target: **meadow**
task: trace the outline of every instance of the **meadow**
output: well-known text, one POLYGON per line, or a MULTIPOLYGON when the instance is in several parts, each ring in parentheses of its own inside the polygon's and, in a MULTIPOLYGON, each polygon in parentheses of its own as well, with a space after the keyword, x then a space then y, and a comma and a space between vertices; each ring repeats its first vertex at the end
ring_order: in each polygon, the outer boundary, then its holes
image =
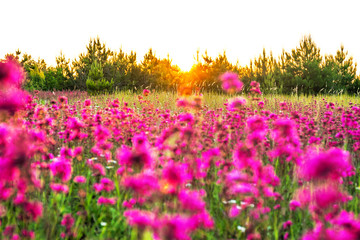
POLYGON ((7 73, 0 72, 0 206, 1 234, 3 239, 249 239, 360 239, 359 198, 360 103, 358 97, 345 95, 315 96, 262 95, 260 84, 251 82, 251 91, 248 95, 241 92, 242 84, 233 73, 222 76, 224 94, 194 92, 184 89, 177 92, 160 92, 145 89, 141 92, 122 92, 92 96, 80 91, 56 92, 26 92, 21 89, 19 79, 14 73, 19 69, 7 64, 7 73))

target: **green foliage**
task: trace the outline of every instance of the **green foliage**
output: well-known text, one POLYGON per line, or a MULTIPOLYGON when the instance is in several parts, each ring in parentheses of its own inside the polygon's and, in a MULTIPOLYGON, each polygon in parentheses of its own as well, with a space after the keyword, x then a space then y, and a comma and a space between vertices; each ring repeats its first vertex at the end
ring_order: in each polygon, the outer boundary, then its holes
POLYGON ((76 85, 74 79, 74 74, 72 70, 70 68, 70 60, 66 60, 65 56, 61 53, 60 52, 60 56, 56 57, 56 64, 57 62, 56 69, 56 75, 58 90, 72 90, 76 88, 76 85))
POLYGON ((101 63, 99 63, 95 60, 92 64, 89 72, 87 81, 86 82, 87 92, 93 95, 108 92, 108 93, 113 91, 113 81, 107 81, 104 77, 103 69, 101 65, 101 63))
MULTIPOLYGON (((80 54, 79 58, 73 62, 73 68, 75 72, 75 83, 78 89, 83 90, 87 90, 87 84, 86 84, 91 66, 95 61, 99 62, 103 66, 105 66, 110 56, 114 55, 105 45, 101 43, 99 37, 95 39, 91 39, 87 47, 86 46, 87 52, 80 54)), ((106 68, 104 77, 110 82, 109 75, 106 68)))
POLYGON ((30 81, 26 82, 28 83, 26 87, 27 89, 31 90, 40 89, 44 89, 45 87, 45 75, 43 71, 39 69, 37 65, 35 65, 33 69, 30 69, 29 75, 30 81))
POLYGON ((50 68, 47 69, 44 74, 45 78, 44 81, 44 85, 41 90, 52 91, 59 89, 58 84, 59 83, 58 79, 62 76, 61 72, 60 72, 55 68, 50 67, 50 68))
POLYGON ((136 52, 125 53, 121 48, 117 51, 111 51, 99 38, 91 39, 86 47, 86 51, 73 61, 67 60, 62 53, 56 59, 56 67, 47 67, 45 61, 41 59, 35 60, 27 53, 22 54, 18 49, 14 54, 9 54, 5 56, 19 62, 24 68, 27 74, 25 88, 32 90, 87 90, 93 92, 109 91, 109 89, 138 91, 145 88, 161 90, 176 90, 183 86, 204 91, 223 92, 219 76, 226 71, 232 71, 238 73, 244 84, 244 91, 248 92, 251 80, 259 82, 263 93, 296 94, 338 94, 343 93, 356 94, 360 93, 360 76, 357 76, 357 66, 352 57, 345 51, 343 46, 333 55, 322 56, 318 47, 310 36, 304 37, 296 48, 288 52, 283 50, 282 54, 276 59, 271 52, 267 53, 264 48, 262 54, 250 61, 249 65, 244 66, 230 63, 225 52, 215 57, 209 56, 206 50, 202 55, 198 50, 195 57, 195 63, 189 72, 182 72, 178 66, 173 64, 169 56, 162 59, 156 56, 155 52, 151 49, 144 55, 143 59, 139 62, 136 52), (102 73, 102 79, 94 80, 90 73, 91 68, 95 62, 101 65, 102 73))

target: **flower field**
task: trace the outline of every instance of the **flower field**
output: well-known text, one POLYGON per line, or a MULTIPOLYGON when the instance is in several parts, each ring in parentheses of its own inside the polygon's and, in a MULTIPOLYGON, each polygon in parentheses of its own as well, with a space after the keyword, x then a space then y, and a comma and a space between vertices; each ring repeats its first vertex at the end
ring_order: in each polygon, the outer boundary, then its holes
POLYGON ((22 90, 22 71, 16 64, 9 62, 0 64, 0 228, 2 239, 248 239, 360 239, 359 198, 360 107, 358 98, 349 96, 262 96, 260 84, 252 82, 250 95, 241 94, 243 85, 233 73, 226 73, 221 76, 226 94, 194 93, 185 88, 176 93, 150 91, 146 89, 140 94, 122 92, 110 95, 89 96, 83 92, 40 92, 28 93, 22 90))

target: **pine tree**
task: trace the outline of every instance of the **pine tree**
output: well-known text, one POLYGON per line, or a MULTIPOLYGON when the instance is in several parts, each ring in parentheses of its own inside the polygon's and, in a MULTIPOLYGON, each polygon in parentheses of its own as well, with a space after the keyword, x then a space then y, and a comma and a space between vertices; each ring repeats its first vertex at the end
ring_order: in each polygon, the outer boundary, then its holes
POLYGON ((101 63, 98 63, 96 59, 92 64, 89 72, 87 82, 86 80, 86 85, 88 93, 94 95, 94 94, 98 94, 106 92, 112 92, 113 90, 113 81, 107 81, 104 77, 103 69, 101 63))
MULTIPOLYGON (((86 46, 87 52, 80 54, 79 58, 73 62, 73 68, 75 72, 75 83, 77 87, 82 90, 86 90, 86 83, 90 69, 94 61, 96 61, 104 67, 108 68, 107 63, 109 59, 114 53, 108 49, 105 45, 101 43, 99 37, 95 39, 91 39, 87 47, 86 46)), ((111 81, 111 75, 107 68, 106 70, 104 76, 108 81, 111 81)))

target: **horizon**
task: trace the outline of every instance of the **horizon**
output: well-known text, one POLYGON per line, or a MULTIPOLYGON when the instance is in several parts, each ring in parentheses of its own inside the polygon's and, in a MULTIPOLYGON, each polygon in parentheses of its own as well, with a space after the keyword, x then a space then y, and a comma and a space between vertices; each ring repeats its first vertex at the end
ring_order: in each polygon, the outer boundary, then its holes
POLYGON ((4 19, 13 19, 3 26, 4 37, 0 41, 0 55, 2 59, 8 53, 13 53, 18 49, 23 53, 28 53, 36 60, 41 57, 49 65, 55 65, 55 59, 62 52, 67 59, 74 60, 85 51, 90 38, 98 37, 110 50, 117 51, 121 48, 125 53, 136 52, 138 63, 151 47, 158 58, 170 58, 173 64, 179 66, 181 70, 188 71, 194 63, 197 50, 202 54, 207 50, 209 56, 216 57, 225 51, 229 61, 234 64, 238 61, 241 66, 249 65, 250 61, 262 54, 263 48, 277 58, 283 50, 288 51, 297 47, 303 36, 310 35, 321 51, 321 55, 335 54, 342 44, 356 63, 360 62, 360 35, 354 31, 360 21, 356 11, 357 1, 344 1, 340 4, 334 1, 298 1, 294 2, 282 1, 267 2, 263 1, 226 1, 220 4, 214 1, 173 1, 141 1, 123 2, 107 1, 99 5, 92 1, 77 1, 72 3, 68 0, 52 3, 42 0, 28 2, 20 0, 6 3, 0 12, 4 19), (19 14, 14 19, 13 9, 19 14))

